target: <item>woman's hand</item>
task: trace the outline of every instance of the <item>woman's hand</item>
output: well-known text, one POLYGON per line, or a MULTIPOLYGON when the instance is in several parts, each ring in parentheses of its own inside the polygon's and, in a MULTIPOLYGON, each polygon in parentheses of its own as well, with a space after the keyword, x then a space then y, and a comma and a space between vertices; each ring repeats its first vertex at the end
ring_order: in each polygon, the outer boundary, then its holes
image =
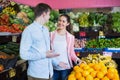
POLYGON ((61 54, 55 53, 55 55, 53 50, 50 50, 46 52, 46 56, 47 58, 51 58, 59 56, 61 54))
POLYGON ((85 63, 86 65, 86 62, 82 60, 78 59, 77 62, 78 65, 82 63, 85 63))
POLYGON ((69 68, 67 63, 61 62, 60 61, 59 65, 61 68, 68 69, 69 68))

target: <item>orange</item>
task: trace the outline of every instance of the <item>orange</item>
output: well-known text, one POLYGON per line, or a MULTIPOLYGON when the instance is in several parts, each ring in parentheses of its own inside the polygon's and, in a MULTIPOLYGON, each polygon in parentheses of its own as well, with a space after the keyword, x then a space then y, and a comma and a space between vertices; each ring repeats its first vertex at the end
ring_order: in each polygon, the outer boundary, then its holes
POLYGON ((116 70, 115 68, 114 72, 118 74, 117 68, 116 70))
POLYGON ((83 68, 85 70, 89 69, 90 67, 88 65, 84 65, 83 68))
POLYGON ((68 80, 76 80, 75 76, 74 78, 68 78, 68 80))
POLYGON ((119 78, 119 74, 116 74, 115 72, 114 77, 112 80, 120 80, 119 78))
POLYGON ((104 74, 101 72, 97 72, 97 78, 101 78, 100 79, 104 77, 104 74))
POLYGON ((102 67, 98 64, 96 64, 92 67, 96 70, 99 71, 101 68, 102 67))
POLYGON ((75 74, 75 71, 72 71, 71 74, 75 74))
POLYGON ((110 67, 108 70, 108 72, 110 72, 114 73, 115 72, 115 68, 110 67))
POLYGON ((75 73, 75 75, 76 79, 80 79, 82 75, 80 74, 82 73, 79 72, 75 73))
POLYGON ((89 74, 93 77, 96 77, 97 71, 93 71, 89 74))
POLYGON ((94 71, 94 69, 92 68, 90 68, 87 70, 89 73, 94 71))
POLYGON ((73 78, 71 77, 75 77, 75 75, 74 74, 71 74, 67 77, 73 78))
POLYGON ((113 79, 114 77, 114 73, 110 72, 109 72, 106 74, 109 79, 113 79))
POLYGON ((91 75, 87 75, 89 76, 86 76, 86 80, 93 80, 93 77, 91 75))
POLYGON ((105 64, 102 62, 101 62, 98 64, 102 67, 105 67, 105 64))
POLYGON ((79 72, 83 72, 83 69, 81 68, 79 68, 79 72))
POLYGON ((80 66, 80 68, 82 68, 87 64, 84 63, 82 63, 78 66, 80 66))
POLYGON ((101 80, 98 78, 94 78, 94 80, 101 80))
POLYGON ((107 72, 107 67, 103 67, 99 70, 105 75, 107 72))
POLYGON ((1 63, 0 66, 0 72, 4 70, 4 67, 1 63))
POLYGON ((77 80, 85 80, 85 78, 83 77, 80 78, 80 79, 77 80))
POLYGON ((77 65, 78 66, 74 66, 73 69, 75 71, 79 70, 79 66, 77 65))
POLYGON ((85 77, 90 74, 89 73, 87 70, 82 72, 83 77, 85 77))
POLYGON ((106 77, 104 77, 100 80, 109 80, 109 78, 105 76, 106 77))
POLYGON ((82 72, 83 70, 83 69, 79 67, 79 68, 74 71, 76 72, 82 72))
POLYGON ((94 63, 89 63, 90 64, 88 64, 90 68, 91 66, 91 69, 94 65, 94 63))
POLYGON ((75 74, 71 74, 68 76, 68 80, 76 80, 75 76, 73 75, 75 74))

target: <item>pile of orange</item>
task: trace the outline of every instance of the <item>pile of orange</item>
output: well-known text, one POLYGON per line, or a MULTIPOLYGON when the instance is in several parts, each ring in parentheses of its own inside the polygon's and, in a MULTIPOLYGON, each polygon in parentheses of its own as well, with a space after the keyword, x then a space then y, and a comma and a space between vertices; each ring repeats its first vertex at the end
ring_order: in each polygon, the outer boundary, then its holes
POLYGON ((95 64, 94 63, 86 64, 82 63, 82 64, 74 66, 73 70, 69 76, 68 75, 68 80, 120 80, 119 77, 119 75, 117 69, 112 67, 107 68, 103 63, 99 63, 95 64))

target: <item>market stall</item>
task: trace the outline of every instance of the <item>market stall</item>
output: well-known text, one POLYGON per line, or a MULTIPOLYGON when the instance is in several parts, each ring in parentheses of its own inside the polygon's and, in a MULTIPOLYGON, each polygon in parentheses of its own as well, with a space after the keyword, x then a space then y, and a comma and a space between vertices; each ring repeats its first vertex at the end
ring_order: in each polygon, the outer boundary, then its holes
POLYGON ((1 0, 0 11, 0 80, 26 80, 27 78, 26 72, 27 68, 27 61, 21 60, 20 56, 19 55, 19 51, 21 35, 22 32, 28 24, 30 24, 33 20, 34 14, 32 8, 28 7, 30 6, 22 5, 18 5, 17 3, 6 0, 8 1, 5 1, 3 0, 3 3, 1 0), (29 19, 28 17, 29 14, 29 19), (26 11, 28 12, 25 12, 26 11))
MULTIPOLYGON (((32 0, 28 1, 24 0, 3 0, 2 2, 1 0, 0 11, 0 51, 10 55, 10 56, 13 54, 19 58, 18 61, 16 61, 14 65, 5 69, 3 69, 0 73, 0 80, 6 80, 7 77, 11 80, 15 79, 16 80, 22 80, 26 79, 27 62, 25 61, 20 62, 22 61, 21 60, 19 56, 19 44, 22 31, 26 28, 26 26, 30 24, 34 20, 34 16, 33 7, 39 3, 46 3, 50 5, 54 10, 52 11, 50 15, 51 15, 50 21, 46 24, 51 32, 56 29, 56 26, 55 26, 57 19, 60 14, 59 10, 60 10, 64 11, 62 12, 68 14, 71 18, 71 22, 73 26, 74 35, 76 39, 75 42, 75 51, 77 56, 87 62, 87 65, 83 65, 88 67, 84 67, 80 65, 78 67, 78 65, 73 68, 73 70, 68 78, 70 80, 79 80, 80 76, 81 75, 85 75, 82 77, 87 79, 84 80, 89 80, 95 78, 99 78, 103 80, 106 79, 113 79, 115 78, 108 76, 114 74, 114 72, 109 72, 112 74, 108 74, 109 70, 109 69, 112 65, 112 69, 117 73, 113 76, 116 76, 115 80, 118 80, 120 67, 119 60, 120 62, 120 22, 119 24, 120 16, 120 12, 105 12, 105 10, 97 11, 97 9, 101 9, 105 8, 111 11, 113 7, 117 7, 120 6, 120 1, 118 0, 105 0, 107 1, 101 0, 93 0, 89 1, 81 0, 63 0, 57 1, 59 0, 54 0, 54 2, 49 0, 36 0, 32 1, 32 0), (91 76, 90 74, 93 74, 92 71, 86 72, 88 74, 85 74, 85 72, 80 72, 80 75, 79 74, 75 75, 81 69, 85 70, 91 69, 96 72, 95 73, 97 74, 95 74, 91 76), (96 73, 97 70, 101 73, 102 68, 97 68, 89 65, 99 66, 104 67, 104 68, 103 72, 105 69, 104 75, 101 75, 96 73), (81 11, 84 9, 90 9, 87 11, 81 11), (2 78, 3 74, 5 76, 4 79, 2 78), (68 3, 66 4, 62 5, 64 4, 62 3, 68 3), (93 11, 88 11, 91 9, 93 11), (87 78, 86 76, 89 74, 89 75, 87 78), (22 77, 18 75, 23 75, 22 77), (80 11, 77 9, 81 9, 80 11), (4 2, 7 1, 9 2, 4 2), (106 76, 105 78, 103 77, 106 76)), ((1 59, 3 59, 3 57, 0 58, 1 59)))

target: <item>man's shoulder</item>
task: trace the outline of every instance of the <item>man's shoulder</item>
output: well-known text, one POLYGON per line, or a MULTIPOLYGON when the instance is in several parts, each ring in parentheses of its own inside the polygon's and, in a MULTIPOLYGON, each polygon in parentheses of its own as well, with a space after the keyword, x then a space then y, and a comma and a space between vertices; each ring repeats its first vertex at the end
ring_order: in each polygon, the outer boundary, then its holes
POLYGON ((36 27, 34 23, 32 23, 28 25, 27 28, 28 29, 32 29, 33 31, 36 27))

